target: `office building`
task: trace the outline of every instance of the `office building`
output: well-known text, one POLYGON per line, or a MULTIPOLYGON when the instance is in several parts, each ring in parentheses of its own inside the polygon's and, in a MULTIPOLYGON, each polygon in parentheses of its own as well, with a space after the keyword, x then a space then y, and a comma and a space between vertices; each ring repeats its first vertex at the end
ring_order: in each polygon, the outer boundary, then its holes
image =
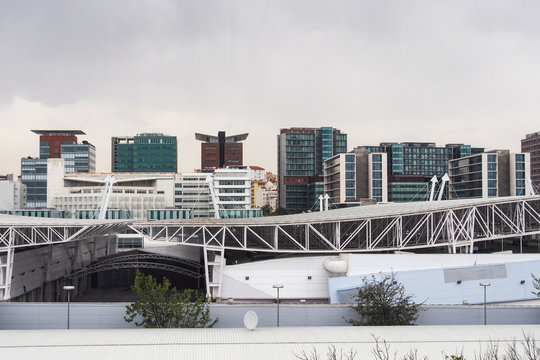
POLYGON ((116 137, 112 137, 112 146, 111 171, 114 173, 118 172, 127 173, 177 173, 177 140, 176 136, 170 136, 159 133, 142 133, 135 136, 116 137))
POLYGON ((450 189, 450 199, 479 198, 484 198, 506 196, 512 196, 531 195, 530 190, 526 183, 526 179, 530 176, 530 153, 512 153, 508 150, 494 150, 487 152, 473 155, 449 161, 450 189))
POLYGON ((95 146, 83 140, 82 144, 65 144, 61 146, 61 156, 65 161, 65 169, 66 173, 94 173, 96 170, 96 153, 95 146))
POLYGON ((387 180, 388 202, 397 202, 424 201, 428 199, 429 186, 431 178, 436 175, 439 179, 448 172, 448 161, 452 159, 479 153, 483 152, 483 148, 474 148, 469 145, 459 144, 448 144, 443 147, 438 147, 435 143, 415 142, 406 142, 402 143, 380 143, 379 146, 361 146, 370 153, 386 153, 387 157, 387 163, 386 167, 387 175, 387 180))
POLYGON ((216 212, 220 218, 231 218, 258 217, 262 215, 261 209, 251 207, 251 171, 247 169, 228 169, 217 169, 212 173, 185 173, 181 174, 179 179, 175 181, 175 192, 174 199, 175 207, 181 209, 191 211, 192 217, 196 218, 203 217, 216 217, 216 212))
POLYGON ((521 152, 526 153, 530 153, 530 177, 532 181, 533 185, 536 190, 536 193, 540 193, 540 174, 540 132, 526 134, 526 138, 521 140, 521 152))
POLYGON ((85 141, 81 144, 77 144, 77 136, 86 134, 80 130, 31 130, 35 133, 40 135, 39 150, 39 158, 35 158, 29 157, 21 159, 21 182, 27 186, 27 198, 26 207, 33 208, 41 208, 46 206, 47 202, 47 164, 49 159, 65 158, 66 164, 65 171, 70 173, 73 172, 95 172, 96 166, 96 151, 94 145, 85 141))
POLYGON ((377 202, 388 202, 387 174, 387 153, 371 153, 364 149, 357 146, 353 151, 336 155, 330 158, 325 161, 324 188, 325 194, 328 194, 332 203, 339 207, 346 206, 352 203, 361 203, 369 199, 373 199, 377 202))
POLYGON ((39 159, 60 158, 62 154, 62 145, 77 144, 77 135, 85 135, 84 131, 78 130, 31 130, 40 136, 39 159))
POLYGON ((196 133, 195 136, 196 140, 202 141, 201 148, 201 169, 205 172, 210 172, 216 169, 228 167, 238 167, 243 166, 243 144, 241 141, 246 140, 248 133, 230 136, 226 136, 225 131, 219 131, 217 136, 196 133))
POLYGON ((278 138, 278 169, 279 189, 278 196, 279 206, 287 209, 288 213, 296 213, 312 209, 318 198, 324 191, 324 183, 323 176, 325 160, 337 154, 347 152, 347 135, 338 130, 331 127, 321 128, 297 128, 281 129, 278 138))

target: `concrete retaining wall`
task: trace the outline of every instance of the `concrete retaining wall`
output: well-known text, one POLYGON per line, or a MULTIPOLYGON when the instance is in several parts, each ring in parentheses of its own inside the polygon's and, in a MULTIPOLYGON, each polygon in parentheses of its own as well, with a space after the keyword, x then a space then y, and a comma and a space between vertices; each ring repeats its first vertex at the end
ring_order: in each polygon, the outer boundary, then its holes
MULTIPOLYGON (((62 329, 67 327, 67 303, 0 303, 0 329, 62 329)), ((345 319, 353 318, 356 314, 346 305, 319 305, 305 304, 301 305, 281 304, 280 309, 280 326, 338 326, 347 325, 345 319)), ((70 328, 93 329, 105 328, 109 329, 134 327, 134 323, 126 323, 123 318, 125 314, 125 303, 71 303, 70 310, 70 328)), ((422 325, 478 325, 483 324, 483 307, 470 305, 448 306, 435 306, 431 305, 421 312, 417 324, 422 325)), ((277 305, 241 305, 211 304, 211 316, 220 318, 216 327, 228 328, 243 327, 243 316, 247 311, 252 310, 258 314, 260 327, 276 326, 277 312, 277 305)), ((488 324, 540 324, 540 306, 498 306, 493 305, 487 307, 487 314, 488 324)))

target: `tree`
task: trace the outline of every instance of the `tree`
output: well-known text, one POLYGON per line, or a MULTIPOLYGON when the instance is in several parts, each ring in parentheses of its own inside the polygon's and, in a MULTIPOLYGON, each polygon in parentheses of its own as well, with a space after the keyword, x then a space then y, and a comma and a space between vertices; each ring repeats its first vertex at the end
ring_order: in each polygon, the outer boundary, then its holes
POLYGON ((261 207, 261 208, 263 216, 270 216, 272 213, 272 207, 269 205, 267 204, 261 207))
POLYGON ((125 321, 130 322, 134 321, 136 326, 142 326, 146 328, 188 328, 211 327, 217 323, 218 319, 213 320, 210 318, 209 311, 204 295, 193 289, 185 289, 181 292, 177 291, 165 276, 161 284, 151 275, 146 275, 141 272, 137 271, 132 291, 138 296, 138 300, 134 303, 126 306, 126 312, 125 321), (140 318, 140 322, 136 321, 140 318))
POLYGON ((412 295, 407 295, 402 284, 396 281, 393 274, 391 275, 384 275, 380 280, 373 275, 371 279, 363 278, 363 283, 354 297, 355 303, 352 308, 360 315, 360 320, 350 319, 346 321, 356 326, 361 325, 373 326, 388 325, 411 325, 418 318, 418 314, 421 309, 421 304, 417 304, 412 301, 412 295))
POLYGON ((285 208, 281 207, 278 207, 274 213, 272 215, 278 216, 279 215, 287 215, 288 213, 288 212, 285 208))
POLYGON ((536 291, 531 292, 534 294, 538 297, 540 297, 540 278, 537 277, 533 274, 531 274, 533 278, 533 285, 536 290, 536 291))

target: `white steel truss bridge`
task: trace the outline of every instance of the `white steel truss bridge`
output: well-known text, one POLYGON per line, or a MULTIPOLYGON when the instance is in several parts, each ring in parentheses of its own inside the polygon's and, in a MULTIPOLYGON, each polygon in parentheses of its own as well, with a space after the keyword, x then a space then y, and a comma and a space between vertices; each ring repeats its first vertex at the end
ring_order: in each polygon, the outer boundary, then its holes
POLYGON ((483 199, 453 200, 445 201, 389 204, 358 207, 295 215, 242 219, 212 219, 166 220, 131 224, 134 230, 152 239, 208 248, 281 253, 348 253, 402 251, 426 248, 446 247, 450 253, 471 252, 475 243, 492 240, 540 234, 540 196, 483 199))
POLYGON ((221 292, 221 279, 213 279, 213 269, 224 267, 224 250, 240 250, 258 252, 289 253, 320 253, 331 254, 348 253, 406 251, 430 248, 442 248, 449 253, 472 252, 476 243, 500 239, 521 237, 540 233, 540 196, 476 199, 376 205, 294 215, 245 219, 194 219, 179 221, 159 221, 133 224, 132 229, 152 239, 204 248, 205 269, 207 293, 216 298, 221 292))

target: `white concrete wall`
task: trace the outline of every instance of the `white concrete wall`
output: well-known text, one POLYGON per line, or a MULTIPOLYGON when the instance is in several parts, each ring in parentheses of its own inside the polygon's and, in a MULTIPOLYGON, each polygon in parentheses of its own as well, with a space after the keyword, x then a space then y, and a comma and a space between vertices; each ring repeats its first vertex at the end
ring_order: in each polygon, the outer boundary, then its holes
MULTIPOLYGON (((280 296, 284 298, 299 299, 329 298, 329 279, 343 276, 343 274, 333 274, 324 269, 324 263, 326 259, 346 259, 348 263, 347 278, 356 278, 355 281, 366 275, 382 273, 392 273, 425 270, 440 270, 446 268, 454 268, 478 265, 520 263, 535 261, 540 261, 540 254, 348 254, 344 254, 342 258, 335 256, 300 257, 250 262, 249 263, 225 266, 223 272, 221 298, 246 299, 266 299, 275 296, 276 291, 271 285, 278 284, 283 284, 284 288, 280 290, 280 296)), ((219 279, 219 271, 217 268, 214 272, 214 279, 219 279)))
MULTIPOLYGON (((338 257, 318 256, 316 257, 304 257, 259 261, 242 264, 225 266, 223 274, 221 297, 237 299, 269 299, 275 297, 277 291, 272 287, 275 283, 285 285, 280 291, 280 297, 297 299, 328 298, 328 278, 330 274, 324 269, 323 263, 325 259, 338 257)), ((219 270, 215 269, 214 279, 219 279, 219 270)))

